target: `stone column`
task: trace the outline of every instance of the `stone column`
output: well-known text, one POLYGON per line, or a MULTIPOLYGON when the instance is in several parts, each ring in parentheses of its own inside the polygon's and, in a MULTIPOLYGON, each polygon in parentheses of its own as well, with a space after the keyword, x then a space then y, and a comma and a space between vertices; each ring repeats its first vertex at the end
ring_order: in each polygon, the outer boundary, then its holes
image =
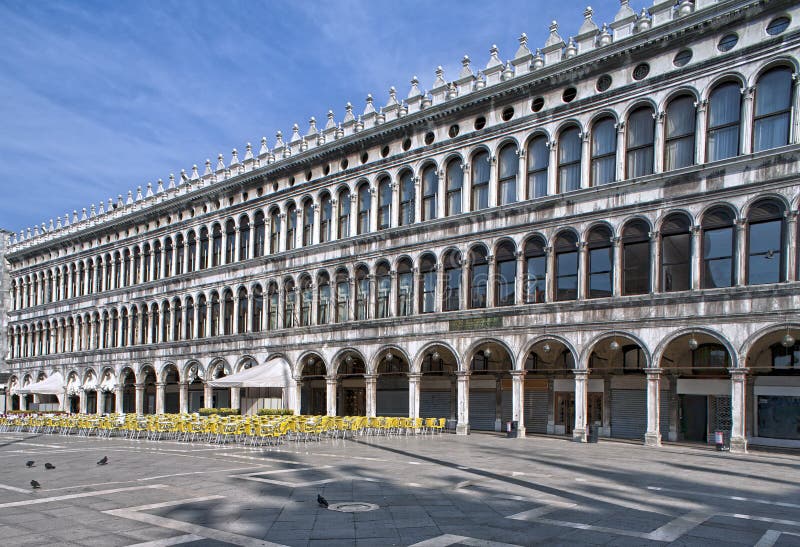
POLYGON ((621 296, 623 293, 623 276, 624 270, 622 237, 612 237, 611 241, 613 249, 612 274, 613 286, 613 296, 621 296))
POLYGON ((523 251, 516 251, 516 267, 515 290, 515 304, 522 304, 526 302, 525 291, 525 256, 523 251))
MULTIPOLYGON (((314 198, 311 208, 312 213, 311 236, 311 244, 316 245, 320 243, 321 239, 321 217, 322 211, 318 196, 314 198)), ((255 230, 251 230, 252 233, 255 230)))
POLYGON ((444 169, 440 169, 437 173, 437 190, 435 199, 436 207, 436 218, 444 218, 446 215, 446 197, 447 191, 446 184, 446 175, 444 169))
POLYGON ((578 276, 577 281, 578 285, 577 296, 578 300, 586 299, 588 292, 588 244, 584 241, 580 241, 577 243, 578 251, 578 276))
POLYGON ((230 400, 231 408, 237 409, 241 409, 241 389, 238 387, 230 387, 230 400))
POLYGON ((790 129, 790 144, 797 144, 800 140, 800 93, 798 93, 800 86, 800 76, 796 72, 792 74, 792 94, 793 98, 791 115, 792 125, 790 129))
POLYGON ((591 131, 585 130, 580 133, 581 143, 580 179, 579 184, 579 188, 586 188, 591 186, 590 168, 591 166, 591 158, 590 137, 591 131))
POLYGON ((398 275, 396 270, 390 270, 390 291, 388 305, 389 313, 389 317, 397 317, 399 312, 398 306, 399 300, 398 296, 399 294, 399 282, 398 275))
POLYGON ((741 92, 742 96, 741 137, 741 154, 749 154, 752 150, 753 111, 753 106, 755 86, 742 88, 741 92))
POLYGON ((331 234, 330 241, 341 239, 341 235, 339 232, 339 215, 338 198, 335 196, 331 196, 331 234))
POLYGON ((422 219, 422 188, 420 175, 413 178, 414 184, 414 223, 419 223, 422 219))
POLYGON ((644 442, 645 446, 650 446, 657 447, 661 446, 660 417, 660 378, 662 371, 660 368, 645 368, 647 387, 647 429, 645 435, 644 442))
POLYGON ((650 292, 652 293, 656 293, 660 292, 661 282, 661 270, 660 266, 661 260, 661 236, 659 232, 649 232, 650 242, 651 277, 650 292))
POLYGON ((371 374, 364 374, 366 397, 366 417, 376 417, 376 412, 377 400, 376 391, 377 375, 371 374))
POLYGON ((82 415, 87 413, 87 400, 86 393, 82 388, 79 392, 79 411, 82 415))
POLYGON ((213 408, 213 388, 206 382, 204 385, 204 408, 213 408))
MULTIPOLYGON (((471 196, 472 182, 470 176, 470 166, 469 162, 461 164, 462 173, 461 212, 466 212, 471 210, 471 196)), ((465 151, 464 157, 468 156, 468 151, 465 151)))
POLYGON ((315 325, 319 324, 319 292, 318 287, 316 283, 312 281, 312 282, 309 286, 312 295, 311 302, 311 315, 309 323, 311 325, 315 325))
POLYGON ((702 233, 700 225, 695 225, 691 227, 692 235, 692 271, 691 286, 692 290, 698 290, 701 288, 702 266, 702 233))
POLYGON ((336 377, 327 377, 326 380, 326 394, 327 416, 336 416, 337 412, 336 398, 337 392, 337 381, 336 377))
POLYGON ((456 434, 461 435, 468 435, 470 430, 469 421, 469 387, 470 371, 456 371, 457 383, 457 413, 458 419, 456 429, 456 434))
POLYGON ((409 413, 409 418, 415 419, 420 417, 420 391, 422 374, 418 373, 408 373, 409 413))
POLYGON ((558 183, 557 179, 558 169, 558 147, 557 142, 555 139, 548 142, 550 153, 547 174, 547 194, 552 196, 558 194, 558 183))
POLYGON ((525 387, 525 371, 515 370, 510 371, 512 379, 512 420, 516 421, 518 425, 516 433, 516 438, 524 438, 526 435, 524 409, 525 387))
POLYGON ((746 422, 745 385, 745 380, 748 370, 743 367, 729 369, 731 376, 731 401, 732 405, 731 414, 731 425, 730 448, 731 452, 747 452, 747 441, 745 427, 746 422))
POLYGON ((182 381, 179 385, 179 412, 183 414, 188 413, 188 383, 182 381))
POLYGON ((487 256, 488 268, 487 291, 487 308, 492 308, 496 306, 496 284, 497 274, 496 269, 497 267, 496 256, 492 254, 487 256))
POLYGON ((664 169, 664 151, 665 133, 664 128, 665 112, 661 111, 653 114, 656 123, 655 126, 654 153, 654 173, 661 173, 664 169))
POLYGON ((358 189, 355 189, 354 193, 350 194, 351 205, 349 222, 350 220, 350 237, 354 236, 358 234, 358 222, 359 210, 358 193, 358 189))
MULTIPOLYGON (((228 241, 226 222, 222 220, 221 225, 221 246, 220 261, 220 265, 228 264, 227 257, 227 239, 228 241)), ((213 254, 213 231, 209 231, 209 246, 210 254, 214 255, 213 254)))
POLYGON ((460 296, 460 304, 459 309, 464 310, 470 308, 471 302, 471 289, 470 285, 471 267, 468 254, 464 256, 462 253, 463 258, 462 267, 462 274, 460 296))
POLYGON ((96 391, 97 395, 96 414, 101 415, 104 413, 106 396, 106 392, 99 389, 96 391))
POLYGON ((573 371, 575 378, 574 388, 575 390, 575 423, 573 431, 573 440, 576 442, 587 442, 587 415, 586 417, 587 401, 588 378, 589 372, 587 369, 577 369, 573 371))
POLYGON ((371 184, 369 188, 370 198, 370 211, 369 226, 370 232, 375 233, 378 229, 378 193, 376 187, 371 184))
POLYGON ((20 408, 20 410, 27 410, 27 396, 23 394, 19 394, 20 408))
POLYGON ((708 103, 707 98, 694 103, 696 110, 696 126, 695 149, 695 164, 699 165, 705 162, 706 154, 706 130, 707 125, 706 110, 708 103))
POLYGON ((356 319, 356 307, 358 299, 358 295, 357 292, 358 288, 356 280, 355 275, 353 275, 348 282, 350 288, 349 292, 350 294, 350 298, 348 302, 348 307, 349 319, 352 321, 356 319))
POLYGON ((240 239, 241 237, 240 228, 237 224, 234 229, 234 261, 238 263, 241 259, 241 243, 240 239))
POLYGON ((746 284, 747 272, 747 230, 748 222, 747 218, 740 218, 735 221, 736 231, 736 238, 735 242, 736 254, 734 286, 743 286, 746 284))
POLYGON ((798 213, 795 211, 785 213, 786 221, 786 236, 787 246, 786 267, 787 269, 785 279, 788 281, 796 281, 798 253, 797 230, 797 223, 798 213))
POLYGON ((615 127, 617 131, 616 156, 615 173, 615 180, 620 181, 625 180, 626 155, 625 144, 626 144, 625 137, 625 120, 615 123, 615 127))
POLYGON ((239 334, 239 310, 240 300, 238 292, 234 294, 233 303, 233 319, 232 334, 239 334))
POLYGON ((376 277, 372 272, 368 276, 369 290, 368 301, 366 304, 366 318, 375 318, 377 314, 376 315, 377 301, 377 293, 378 291, 376 277))
POLYGON ((156 414, 163 414, 165 406, 165 388, 166 384, 163 382, 158 382, 154 385, 156 386, 156 414))
POLYGON ((135 407, 137 415, 143 415, 144 411, 144 405, 145 385, 141 383, 135 383, 135 407))
POLYGON ((545 248, 546 258, 546 276, 545 299, 546 302, 551 302, 555 301, 556 295, 556 280, 555 276, 556 264, 556 254, 552 245, 545 248))
POLYGON ((115 412, 119 414, 123 413, 123 409, 124 385, 120 384, 116 384, 114 388, 115 402, 115 412))

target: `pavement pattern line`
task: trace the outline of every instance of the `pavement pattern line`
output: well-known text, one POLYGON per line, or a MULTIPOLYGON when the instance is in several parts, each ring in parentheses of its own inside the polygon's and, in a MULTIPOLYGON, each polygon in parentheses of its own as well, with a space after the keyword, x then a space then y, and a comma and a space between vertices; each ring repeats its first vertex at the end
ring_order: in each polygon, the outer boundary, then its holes
POLYGON ((191 534, 185 534, 168 538, 129 545, 128 547, 168 547, 196 541, 201 541, 205 539, 204 537, 191 534))
POLYGON ((98 496, 117 493, 137 490, 156 489, 163 489, 169 487, 160 483, 159 485, 151 485, 132 487, 104 490, 65 495, 11 502, 0 504, 0 509, 6 508, 40 504, 73 499, 98 496))
POLYGON ((770 505, 791 508, 800 508, 800 504, 773 501, 762 499, 737 496, 722 495, 699 491, 681 490, 677 489, 651 486, 647 486, 647 490, 679 493, 684 495, 689 494, 720 499, 725 499, 729 500, 770 505))
POLYGON ((779 540, 781 535, 788 535, 800 537, 800 534, 786 531, 782 531, 770 529, 765 532, 765 533, 755 545, 754 547, 772 547, 779 540))
POLYGON ((128 508, 103 511, 104 514, 136 521, 192 535, 196 535, 204 539, 209 539, 245 547, 288 547, 284 545, 246 536, 177 520, 141 512, 150 509, 222 498, 223 496, 208 496, 201 498, 194 498, 128 508))
POLYGON ((472 547, 520 547, 519 545, 483 540, 475 538, 450 534, 446 534, 440 536, 419 542, 412 545, 409 547, 446 547, 457 544, 472 547))
POLYGON ((29 494, 33 493, 31 489, 24 489, 8 485, 2 484, 0 484, 0 489, 2 489, 16 492, 20 493, 29 494))

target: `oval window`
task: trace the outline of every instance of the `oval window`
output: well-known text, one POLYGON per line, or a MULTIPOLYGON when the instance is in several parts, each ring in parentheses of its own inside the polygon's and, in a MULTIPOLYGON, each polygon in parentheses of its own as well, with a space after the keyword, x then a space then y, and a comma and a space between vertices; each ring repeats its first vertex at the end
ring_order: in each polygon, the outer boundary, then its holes
POLYGON ((346 159, 341 160, 340 166, 342 170, 346 170, 348 168, 349 164, 349 163, 348 159, 344 158, 346 159))
POLYGON ((674 57, 673 62, 674 66, 678 67, 682 67, 689 63, 693 56, 693 52, 689 49, 685 49, 678 52, 674 57))
POLYGON ((562 95, 563 102, 568 103, 575 99, 576 95, 577 95, 577 91, 575 87, 570 87, 565 89, 562 95))
POLYGON ((718 44, 718 50, 724 52, 731 50, 738 42, 738 35, 733 33, 725 35, 721 38, 718 44))
POLYGON ((450 138, 454 138, 459 134, 460 130, 459 125, 455 124, 451 125, 448 131, 448 134, 450 138))
POLYGON ((606 74, 599 77, 596 84, 596 89, 601 92, 605 91, 609 89, 612 83, 612 79, 610 75, 606 74))
POLYGON ((484 128, 486 124, 486 120, 485 117, 481 116, 475 119, 474 126, 475 130, 479 130, 484 128))
POLYGON ((369 154, 366 152, 365 152, 360 156, 360 160, 362 164, 368 163, 367 162, 369 158, 369 154))
POLYGON ((404 151, 408 151, 410 149, 411 145, 411 139, 409 138, 405 138, 402 144, 402 147, 404 151))
POLYGON ((766 28, 767 34, 772 35, 776 35, 780 34, 785 31, 788 27, 791 21, 789 17, 782 16, 774 19, 770 22, 766 28))
POLYGON ((381 156, 385 158, 386 157, 389 155, 390 150, 388 144, 381 149, 381 156))
POLYGON ((636 80, 641 80, 645 78, 649 74, 650 68, 647 63, 640 63, 634 68, 632 76, 636 80))
POLYGON ((434 142, 435 136, 433 132, 429 132, 425 134, 424 141, 426 145, 430 145, 434 142))
POLYGON ((508 121, 512 119, 514 115, 514 108, 512 107, 507 107, 502 111, 501 115, 501 119, 504 121, 508 121))
POLYGON ((544 98, 542 97, 538 97, 532 100, 531 109, 534 112, 538 112, 542 110, 544 106, 544 98))

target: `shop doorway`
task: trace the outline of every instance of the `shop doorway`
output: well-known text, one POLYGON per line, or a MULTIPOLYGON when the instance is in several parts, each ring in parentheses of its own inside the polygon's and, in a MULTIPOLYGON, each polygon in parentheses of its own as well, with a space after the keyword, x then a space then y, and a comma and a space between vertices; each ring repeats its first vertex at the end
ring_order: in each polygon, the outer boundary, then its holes
POLYGON ((555 399, 555 424, 556 428, 555 433, 558 434, 571 435, 573 431, 575 420, 575 396, 574 392, 557 392, 555 399))
POLYGON ((708 407, 707 396, 703 395, 690 395, 682 394, 680 397, 680 422, 683 439, 687 441, 707 442, 707 424, 708 418, 707 413, 708 407))

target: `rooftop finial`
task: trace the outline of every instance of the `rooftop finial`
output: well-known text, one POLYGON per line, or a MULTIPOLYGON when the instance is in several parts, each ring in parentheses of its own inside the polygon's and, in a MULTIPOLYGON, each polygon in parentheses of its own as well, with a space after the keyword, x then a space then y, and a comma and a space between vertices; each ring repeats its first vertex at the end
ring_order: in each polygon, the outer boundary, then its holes
MULTIPOLYGON (((169 178, 168 189, 170 190, 175 188, 175 178, 174 174, 170 173, 169 178)), ((182 178, 185 176, 185 172, 182 168, 181 172, 182 178)))
POLYGON ((389 98, 386 107, 394 107, 398 105, 400 105, 399 104, 396 98, 396 88, 392 85, 389 90, 389 98))
POLYGON ((419 87, 419 81, 416 75, 410 80, 411 88, 406 98, 409 99, 420 96, 421 94, 419 87))
POLYGON ((486 65, 486 69, 490 69, 498 66, 502 66, 502 62, 499 57, 499 49, 496 44, 493 44, 489 51, 490 53, 490 58, 486 65))
POLYGON ((244 158, 244 161, 248 161, 253 159, 253 155, 251 143, 249 142, 247 143, 246 144, 246 150, 244 158))
MULTIPOLYGON (((158 184, 156 193, 159 194, 163 193, 164 192, 164 188, 162 179, 159 178, 157 182, 157 184, 158 184)), ((170 177, 173 177, 171 174, 170 177)))
POLYGON ((459 75, 459 79, 468 78, 473 76, 473 72, 470 66, 471 61, 468 55, 464 55, 461 62, 462 64, 462 69, 459 75))
POLYGON ((218 160, 216 168, 217 171, 224 171, 225 169, 225 165, 223 159, 223 154, 219 152, 218 156, 218 160))
POLYGON ((213 172, 211 168, 211 162, 210 158, 207 158, 205 162, 204 176, 213 174, 213 172))
POLYGON ((231 166, 236 165, 239 163, 238 152, 236 148, 235 148, 233 149, 232 150, 232 155, 230 164, 231 166))
POLYGON ((267 139, 264 135, 261 140, 261 146, 259 152, 259 156, 263 156, 269 153, 269 149, 267 145, 267 139))
POLYGON ((290 141, 291 145, 292 144, 299 142, 301 139, 299 132, 299 124, 295 123, 292 128, 292 135, 290 141))
POLYGON ((374 107, 374 100, 372 95, 368 94, 365 100, 366 103, 365 108, 363 112, 363 115, 368 115, 376 112, 376 111, 374 107))
POLYGON ((147 196, 148 198, 153 196, 152 184, 153 183, 149 182, 147 184, 146 198, 147 196))
POLYGON ((334 114, 333 110, 329 110, 327 113, 327 121, 325 126, 325 130, 328 130, 336 128, 336 124, 334 118, 334 114))

